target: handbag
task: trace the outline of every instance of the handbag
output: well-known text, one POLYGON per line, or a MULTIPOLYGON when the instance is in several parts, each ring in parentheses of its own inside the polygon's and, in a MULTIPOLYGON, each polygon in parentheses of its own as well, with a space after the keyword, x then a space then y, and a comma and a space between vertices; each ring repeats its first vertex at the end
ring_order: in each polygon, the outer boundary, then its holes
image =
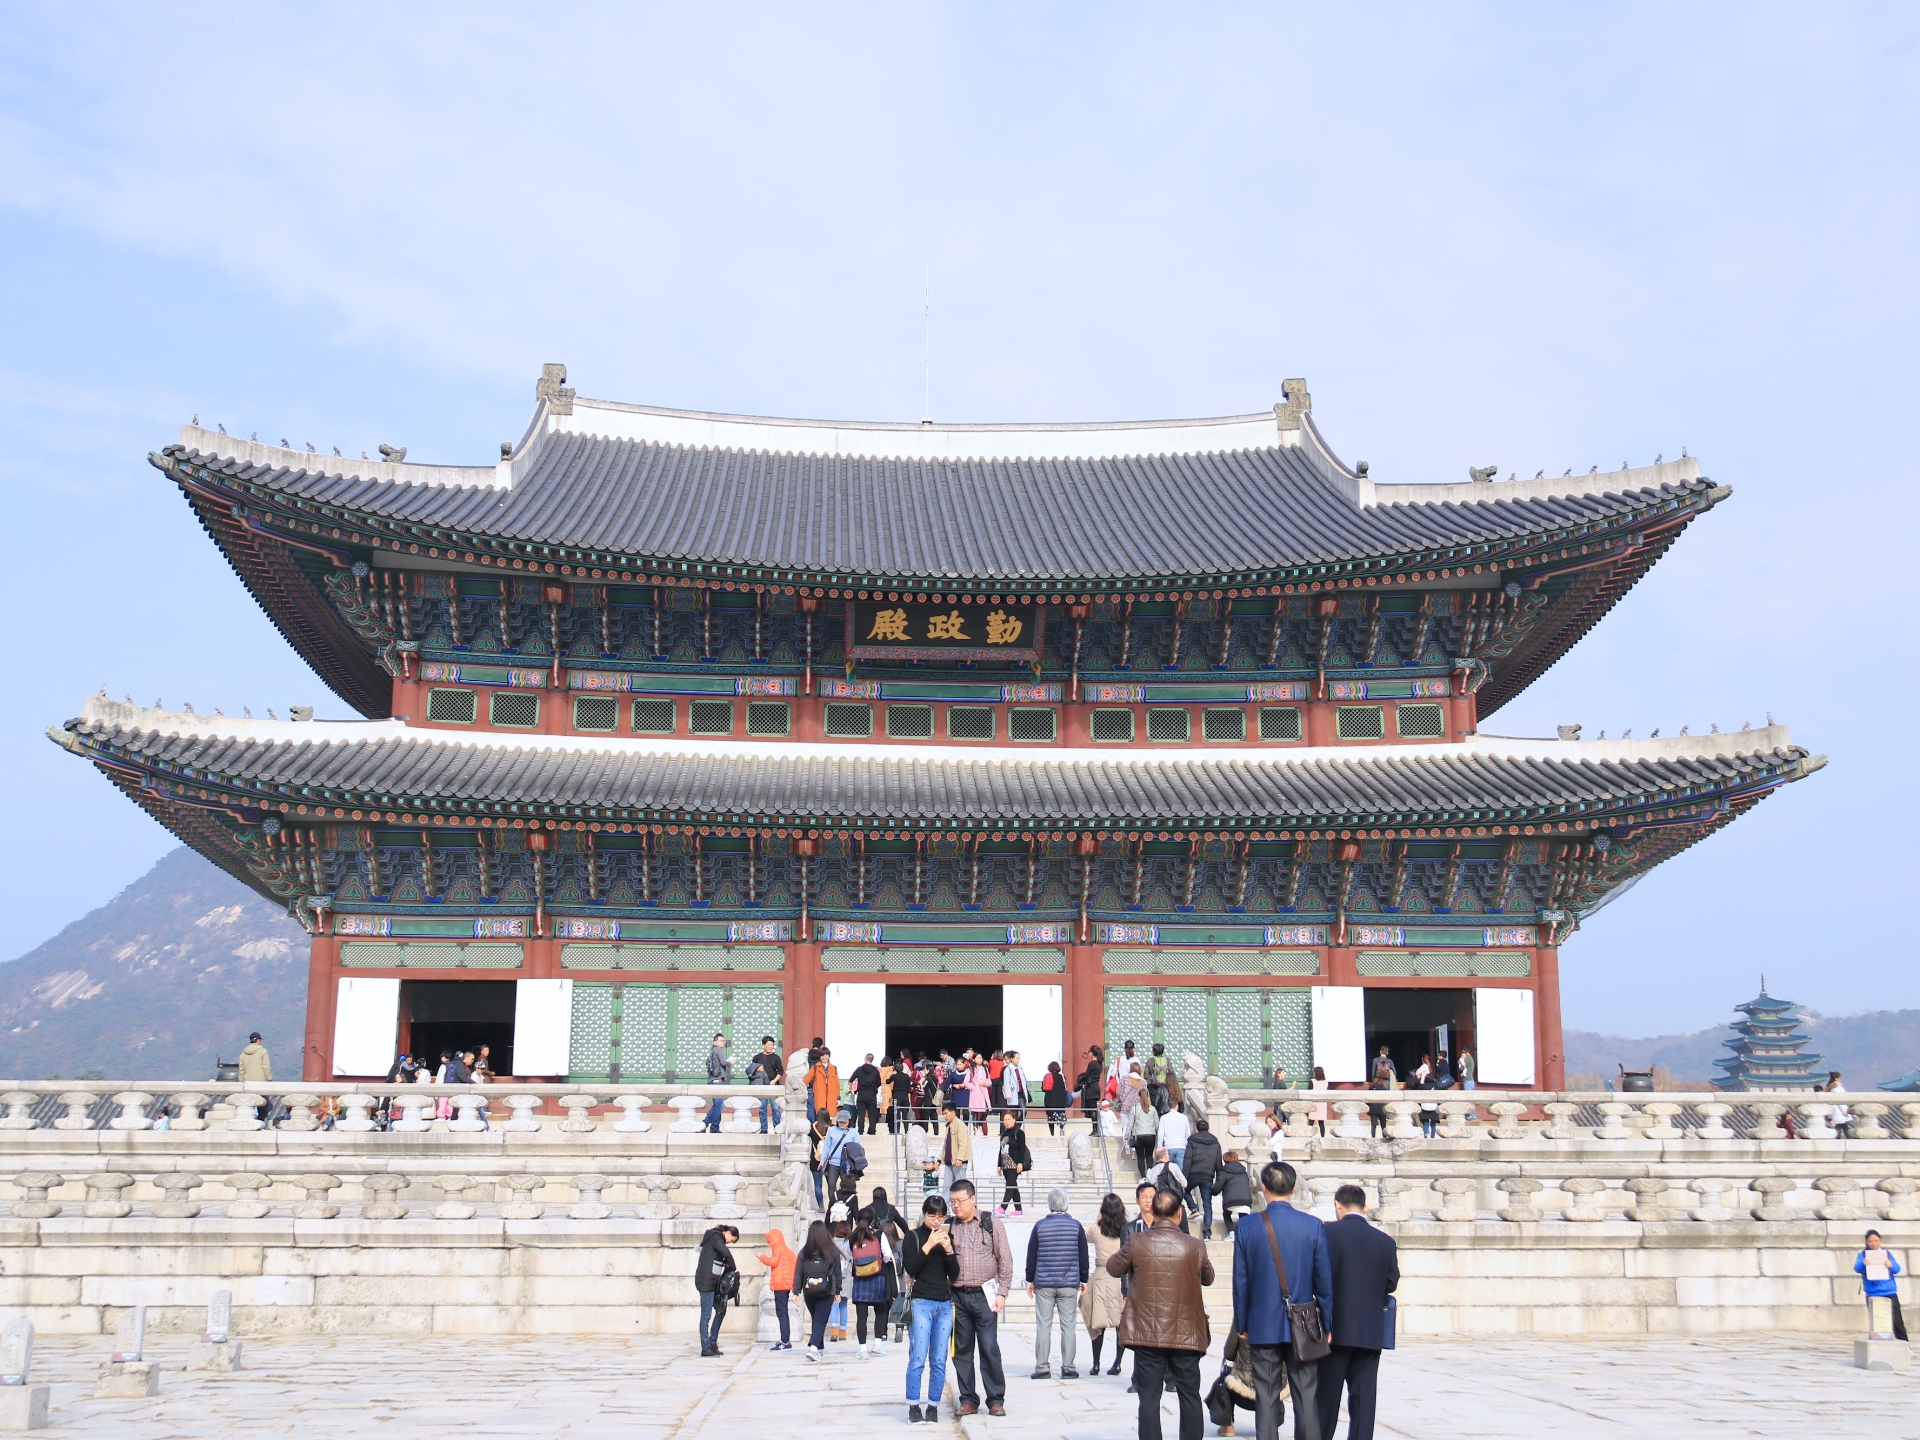
POLYGON ((1292 1335, 1293 1358, 1300 1362, 1316 1361, 1330 1354, 1331 1346, 1325 1333, 1324 1318, 1318 1302, 1313 1300, 1297 1304, 1290 1300, 1290 1289, 1271 1216, 1263 1209, 1261 1213, 1266 1229, 1282 1300, 1285 1304, 1292 1335))
POLYGON ((1383 1335, 1382 1350, 1390 1350, 1395 1349, 1397 1310, 1397 1302, 1394 1296, 1388 1295, 1385 1302, 1383 1318, 1383 1335))

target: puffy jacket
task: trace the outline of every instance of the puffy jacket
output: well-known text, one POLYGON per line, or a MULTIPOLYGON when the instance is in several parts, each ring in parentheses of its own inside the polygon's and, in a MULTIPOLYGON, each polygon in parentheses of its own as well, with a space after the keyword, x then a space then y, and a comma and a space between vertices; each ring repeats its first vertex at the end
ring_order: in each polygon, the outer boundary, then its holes
POLYGON ((1252 1205, 1252 1187, 1251 1178, 1244 1161, 1222 1162, 1218 1172, 1218 1192, 1224 1204, 1247 1207, 1252 1205))
POLYGON ((1085 1229, 1068 1213, 1051 1211, 1035 1224, 1029 1235, 1025 1264, 1025 1281, 1039 1288, 1071 1288, 1086 1284, 1089 1278, 1088 1243, 1085 1229))
POLYGON ((1135 1235, 1106 1262, 1109 1275, 1132 1278, 1120 1329, 1120 1343, 1129 1348, 1147 1347, 1203 1352, 1210 1346, 1211 1335, 1202 1288, 1213 1283, 1215 1273, 1204 1242, 1182 1233, 1172 1220, 1157 1219, 1151 1228, 1135 1235))
POLYGON ((771 1227, 768 1232, 769 1253, 756 1256, 760 1263, 769 1267, 768 1287, 773 1292, 792 1291, 797 1257, 783 1231, 776 1227, 771 1227))
POLYGON ((259 1042, 250 1042, 241 1052, 238 1062, 238 1078, 242 1083, 255 1082, 270 1082, 272 1078, 270 1058, 267 1049, 259 1042))
POLYGON ((1185 1148, 1185 1162, 1183 1168, 1189 1181, 1196 1184, 1212 1181, 1220 1168, 1223 1153, 1219 1140, 1209 1131, 1195 1130, 1188 1139, 1185 1148))
POLYGON ((697 1292, 709 1292, 715 1290, 722 1275, 737 1268, 723 1231, 717 1226, 704 1233, 695 1268, 695 1286, 697 1292))

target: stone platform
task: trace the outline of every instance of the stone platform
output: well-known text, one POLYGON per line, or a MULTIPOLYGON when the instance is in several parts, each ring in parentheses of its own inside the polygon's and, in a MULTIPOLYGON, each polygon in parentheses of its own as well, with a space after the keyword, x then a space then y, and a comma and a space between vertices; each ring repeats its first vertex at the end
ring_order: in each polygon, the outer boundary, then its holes
MULTIPOLYGON (((149 1355, 167 1368, 156 1399, 100 1401, 90 1396, 101 1343, 50 1337, 35 1348, 36 1377, 53 1389, 50 1434, 113 1434, 121 1440, 261 1440, 289 1436, 457 1435, 467 1440, 572 1440, 614 1434, 639 1440, 730 1440, 743 1435, 792 1435, 825 1424, 841 1435, 958 1434, 950 1393, 939 1426, 909 1431, 903 1403, 904 1346, 867 1361, 835 1343, 826 1362, 730 1343, 722 1359, 701 1361, 689 1339, 281 1339, 248 1346, 249 1369, 227 1376, 182 1371, 188 1341, 151 1345, 149 1355)), ((1588 1341, 1417 1341, 1386 1357, 1382 1371, 1379 1435, 1508 1440, 1634 1436, 1694 1440, 1702 1434, 1776 1436, 1817 1433, 1824 1440, 1890 1440, 1919 1434, 1920 1377, 1854 1370, 1848 1340, 1760 1337, 1702 1339, 1644 1338, 1588 1341)), ((1134 1397, 1125 1394, 1126 1375, 1068 1382, 1030 1380, 1031 1332, 1015 1326, 1002 1342, 1010 1373, 1007 1418, 966 1421, 969 1440, 1111 1440, 1134 1433, 1134 1397)), ((1218 1369, 1217 1348, 1202 1372, 1208 1381, 1218 1369)), ((1166 1433, 1173 1434, 1174 1406, 1165 1404, 1166 1433)))

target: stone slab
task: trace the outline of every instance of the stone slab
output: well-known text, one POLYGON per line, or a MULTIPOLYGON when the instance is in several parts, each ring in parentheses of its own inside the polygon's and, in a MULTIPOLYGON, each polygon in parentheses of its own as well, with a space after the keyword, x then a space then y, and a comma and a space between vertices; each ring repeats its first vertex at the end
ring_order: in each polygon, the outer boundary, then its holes
POLYGON ((224 1342, 197 1341, 190 1349, 186 1369, 224 1374, 242 1370, 243 1343, 239 1341, 229 1340, 224 1342))
POLYGON ((1884 1340, 1861 1338, 1854 1341, 1854 1364, 1858 1369, 1907 1373, 1912 1366, 1912 1348, 1910 1342, 1891 1339, 1884 1340))
POLYGON ((24 1431, 48 1425, 50 1387, 45 1385, 0 1386, 0 1432, 24 1431))
POLYGON ((160 1367, 152 1362, 123 1362, 109 1361, 100 1365, 94 1396, 101 1399, 143 1399, 159 1394, 160 1367))

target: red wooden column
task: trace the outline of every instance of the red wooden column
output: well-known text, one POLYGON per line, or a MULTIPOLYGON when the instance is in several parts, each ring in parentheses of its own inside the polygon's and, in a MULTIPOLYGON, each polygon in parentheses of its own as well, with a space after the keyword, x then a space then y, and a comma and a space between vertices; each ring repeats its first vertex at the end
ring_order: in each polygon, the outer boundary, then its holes
POLYGON ((1541 1089, 1558 1091, 1565 1089, 1565 1067, 1557 948, 1541 947, 1533 951, 1535 975, 1537 1050, 1540 1061, 1537 1081, 1541 1089))
POLYGON ((1357 971, 1357 951, 1354 947, 1330 946, 1324 952, 1324 970, 1320 983, 1327 986, 1341 985, 1346 986, 1358 985, 1362 983, 1357 971))
POLYGON ((1066 947, 1065 1003, 1062 1065, 1070 1080, 1079 1074, 1081 1053, 1092 1045, 1102 1043, 1104 1023, 1104 977, 1102 967, 1103 950, 1100 946, 1071 944, 1066 947))
POLYGON ((337 991, 336 982, 339 941, 332 936, 318 935, 311 941, 306 1027, 302 1050, 301 1079, 308 1081, 328 1080, 332 1077, 331 1047, 337 991))
POLYGON ((810 942, 799 942, 787 946, 787 970, 784 982, 784 1002, 786 1035, 783 1056, 804 1045, 815 1035, 824 1035, 824 978, 820 968, 820 945, 810 942))

